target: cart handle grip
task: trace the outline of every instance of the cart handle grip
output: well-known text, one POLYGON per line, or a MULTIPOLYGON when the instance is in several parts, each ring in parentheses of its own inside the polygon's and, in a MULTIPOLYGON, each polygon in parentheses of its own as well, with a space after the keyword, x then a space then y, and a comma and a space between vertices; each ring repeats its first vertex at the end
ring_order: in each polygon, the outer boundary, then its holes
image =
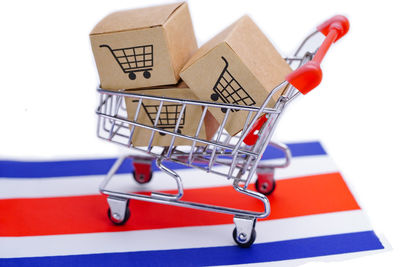
POLYGON ((320 65, 327 52, 331 45, 342 37, 348 32, 349 28, 349 22, 347 18, 341 15, 337 15, 326 21, 317 27, 317 30, 326 36, 325 40, 323 42, 316 53, 313 59, 297 69, 286 76, 286 80, 303 94, 307 93, 319 85, 322 79, 322 71, 320 65))
MULTIPOLYGON (((326 21, 317 27, 317 30, 326 36, 326 37, 312 60, 286 76, 286 80, 303 94, 307 93, 319 85, 322 79, 322 71, 320 65, 327 52, 331 45, 345 35, 349 29, 349 22, 347 18, 341 15, 337 15, 326 21)), ((260 130, 263 125, 268 120, 265 114, 259 118, 257 120, 248 134, 242 141, 247 145, 254 145, 258 139, 259 135, 258 131, 260 130)))

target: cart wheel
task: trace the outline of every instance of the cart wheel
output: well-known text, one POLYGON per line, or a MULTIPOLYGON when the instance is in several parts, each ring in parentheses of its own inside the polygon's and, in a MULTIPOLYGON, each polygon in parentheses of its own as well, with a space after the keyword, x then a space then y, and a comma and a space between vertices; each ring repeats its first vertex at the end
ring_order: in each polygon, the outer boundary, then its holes
POLYGON ((166 134, 162 132, 160 132, 158 133, 162 136, 165 136, 166 134))
POLYGON ((263 194, 267 196, 271 194, 275 189, 276 187, 276 183, 273 177, 271 178, 273 179, 267 179, 263 177, 262 178, 259 176, 255 184, 256 189, 258 192, 263 194))
POLYGON ((130 72, 132 73, 129 73, 129 79, 134 80, 136 79, 136 74, 134 72, 130 72))
POLYGON ((251 246, 254 242, 256 238, 256 232, 254 228, 252 230, 251 236, 249 240, 247 242, 243 243, 239 240, 237 240, 241 238, 239 237, 238 239, 237 234, 237 228, 235 227, 233 231, 233 238, 234 240, 237 244, 238 245, 243 248, 247 248, 251 246))
POLYGON ((211 94, 210 98, 214 101, 217 101, 219 99, 219 95, 215 93, 211 94))
POLYGON ((123 225, 127 222, 130 217, 131 214, 128 205, 129 201, 128 200, 127 205, 125 212, 124 217, 122 220, 118 220, 111 215, 111 210, 109 207, 107 213, 109 219, 113 224, 118 225, 123 225))
POLYGON ((152 170, 148 176, 144 175, 146 174, 141 173, 139 174, 135 171, 133 171, 133 177, 136 182, 140 184, 145 184, 150 182, 153 176, 153 173, 152 170))
POLYGON ((227 109, 225 108, 221 108, 221 112, 226 113, 227 111, 227 109))
POLYGON ((149 79, 151 77, 151 73, 148 71, 144 71, 143 74, 144 78, 149 79))
POLYGON ((180 128, 179 130, 178 128, 177 133, 181 134, 182 132, 180 128))

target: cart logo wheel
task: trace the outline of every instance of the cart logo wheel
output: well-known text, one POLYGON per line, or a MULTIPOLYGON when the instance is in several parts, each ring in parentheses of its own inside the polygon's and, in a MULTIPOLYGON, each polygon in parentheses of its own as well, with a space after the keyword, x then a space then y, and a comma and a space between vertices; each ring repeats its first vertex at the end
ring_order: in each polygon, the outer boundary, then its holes
POLYGON ((151 79, 151 73, 149 72, 153 70, 153 44, 148 45, 138 46, 124 48, 112 49, 109 45, 103 44, 98 47, 103 48, 108 48, 123 72, 128 74, 128 78, 131 80, 136 80, 137 77, 136 72, 143 72, 143 77, 146 79, 151 79))
MULTIPOLYGON (((234 77, 233 77, 228 68, 229 64, 225 57, 220 58, 226 63, 213 88, 214 93, 210 95, 211 100, 216 101, 220 99, 225 103, 249 106, 255 105, 255 101, 246 91, 234 77)), ((227 108, 221 108, 221 112, 225 113, 227 112, 227 108)), ((233 113, 239 110, 231 109, 233 113)))
POLYGON ((132 73, 129 73, 128 77, 130 78, 128 79, 135 80, 136 78, 136 74, 134 72, 130 72, 132 73))

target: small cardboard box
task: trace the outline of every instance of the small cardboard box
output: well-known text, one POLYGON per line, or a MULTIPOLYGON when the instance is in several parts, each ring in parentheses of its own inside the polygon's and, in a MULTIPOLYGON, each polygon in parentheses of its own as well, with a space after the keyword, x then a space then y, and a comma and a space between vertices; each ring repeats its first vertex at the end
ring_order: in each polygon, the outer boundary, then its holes
MULTIPOLYGON (((152 88, 148 88, 141 90, 125 90, 125 92, 136 94, 180 99, 197 100, 197 98, 192 92, 183 82, 176 86, 170 86, 156 89, 152 88)), ((186 105, 182 118, 179 123, 179 128, 178 132, 188 136, 194 137, 198 128, 203 110, 202 106, 186 105)), ((173 132, 183 105, 175 102, 169 102, 166 100, 163 105, 158 122, 157 127, 173 132)), ((157 100, 143 99, 137 120, 137 122, 148 126, 153 126, 156 118, 160 102, 157 100)), ((219 126, 214 117, 207 111, 205 118, 199 133, 198 138, 209 140, 213 137, 219 126)), ((135 127, 135 131, 132 140, 133 146, 147 146, 151 136, 152 130, 139 127, 135 127)), ((138 98, 133 98, 125 97, 125 101, 127 109, 128 119, 133 122, 138 106, 138 98)), ((152 146, 169 146, 171 141, 171 135, 165 135, 155 132, 152 146)), ((177 137, 175 140, 175 145, 192 145, 192 141, 177 137)), ((201 146, 206 144, 197 142, 195 146, 201 146)))
MULTIPOLYGON (((284 81, 285 76, 292 71, 289 66, 258 27, 248 16, 244 16, 201 47, 182 69, 180 76, 200 100, 207 101, 213 100, 218 102, 251 106, 260 106, 266 98, 270 91, 280 83, 284 81)), ((230 114, 225 128, 230 135, 236 135, 243 128, 248 112, 237 111, 230 114)), ((214 108, 209 110, 220 124, 225 116, 224 110, 214 108)), ((273 103, 279 98, 275 93, 273 103)), ((271 102, 268 107, 274 106, 271 102)))
POLYGON ((197 50, 197 44, 187 3, 176 3, 167 5, 115 12, 107 16, 96 25, 90 34, 90 38, 102 88, 112 90, 138 88, 162 85, 175 84, 179 81, 179 72, 190 57, 197 50))

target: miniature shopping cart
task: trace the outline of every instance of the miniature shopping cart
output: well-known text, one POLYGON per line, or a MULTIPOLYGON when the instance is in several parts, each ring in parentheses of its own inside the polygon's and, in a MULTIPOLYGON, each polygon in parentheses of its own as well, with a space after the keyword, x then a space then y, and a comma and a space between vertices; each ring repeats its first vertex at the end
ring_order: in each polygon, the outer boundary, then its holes
POLYGON ((261 106, 249 105, 254 102, 219 103, 141 95, 132 93, 108 91, 99 88, 100 102, 97 112, 98 118, 98 137, 128 147, 142 154, 131 154, 120 157, 112 167, 100 186, 101 193, 107 196, 109 206, 108 217, 115 225, 124 224, 130 216, 128 204, 130 199, 139 200, 222 213, 233 215, 234 224, 233 239, 240 247, 248 247, 256 240, 255 225, 257 219, 267 217, 270 213, 270 206, 267 196, 275 189, 274 170, 288 166, 291 156, 290 150, 284 145, 269 141, 286 106, 301 93, 306 94, 320 83, 322 76, 320 64, 331 44, 347 33, 349 26, 348 20, 342 16, 335 16, 318 27, 316 31, 306 38, 292 57, 286 59, 296 70, 289 74, 284 81, 271 91, 261 106), (173 170, 165 166, 167 161, 184 165, 224 177, 232 182, 233 188, 239 193, 258 200, 263 204, 263 211, 255 211, 186 201, 182 200, 183 188, 181 177, 173 170), (126 158, 131 158, 133 162, 135 180, 140 183, 148 183, 152 177, 151 162, 155 161, 157 167, 176 183, 177 194, 154 192, 149 195, 125 192, 111 189, 109 184, 126 158), (199 137, 207 111, 212 108, 222 108, 226 111, 219 129, 210 141, 199 137), (202 107, 202 113, 197 122, 197 129, 193 135, 179 134, 180 122, 184 116, 185 109, 193 105, 202 107), (247 117, 242 130, 237 136, 230 137, 224 129, 224 127, 230 116, 235 116, 234 110, 247 113, 247 117), (152 111, 152 125, 146 125, 138 122, 138 117, 143 107, 142 103, 147 100, 158 103, 158 108, 152 111), (165 128, 162 124, 162 109, 169 105, 180 105, 180 109, 176 108, 177 119, 173 128, 165 128), (284 152, 286 158, 280 162, 260 162, 261 158, 268 145, 276 147, 284 152), (136 129, 146 129, 151 132, 146 148, 132 145, 132 138, 136 129), (171 137, 169 146, 159 147, 152 145, 155 133, 162 133, 171 137), (128 119, 123 99, 130 101, 139 101, 133 116, 128 119), (305 49, 320 37, 326 36, 320 46, 314 45, 314 49, 305 49), (177 139, 184 139, 189 145, 175 146, 177 139), (272 108, 267 107, 276 93, 278 97, 272 108), (256 192, 250 189, 249 184, 256 179, 256 192), (281 93, 283 88, 287 88, 281 93))
MULTIPOLYGON (((160 105, 146 105, 142 103, 143 109, 152 123, 154 124, 158 114, 159 114, 158 118, 158 122, 157 127, 164 129, 174 129, 177 124, 179 125, 177 132, 180 133, 185 123, 185 117, 186 109, 184 109, 182 115, 181 120, 178 121, 178 116, 183 108, 183 104, 169 104, 163 105, 160 114, 158 111, 160 105)), ((165 135, 165 133, 160 133, 160 135, 165 135)))
MULTIPOLYGON (((249 106, 253 106, 256 102, 252 98, 232 75, 228 69, 229 64, 225 57, 220 58, 226 63, 213 88, 214 93, 209 97, 214 101, 220 99, 225 103, 241 105, 249 106)), ((221 108, 222 113, 226 113, 227 109, 225 108, 221 108)), ((238 111, 233 109, 232 112, 238 111)))
POLYGON ((147 45, 131 47, 125 48, 113 49, 108 45, 104 44, 99 46, 108 48, 121 68, 124 73, 128 73, 129 79, 134 80, 136 79, 136 72, 143 72, 144 78, 149 79, 151 76, 150 70, 151 72, 153 65, 153 45, 147 45))

